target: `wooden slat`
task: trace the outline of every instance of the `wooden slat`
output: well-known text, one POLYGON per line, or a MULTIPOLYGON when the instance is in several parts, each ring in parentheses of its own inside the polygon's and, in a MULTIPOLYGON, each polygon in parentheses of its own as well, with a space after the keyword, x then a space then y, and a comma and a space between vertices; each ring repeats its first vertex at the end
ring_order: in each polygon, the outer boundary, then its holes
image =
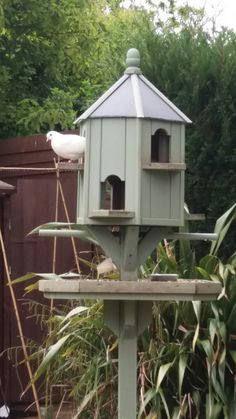
MULTIPOLYGON (((30 135, 22 137, 6 138, 0 140, 0 147, 1 155, 7 154, 11 154, 15 155, 17 150, 17 153, 22 153, 35 151, 50 150, 51 146, 50 141, 48 143, 46 140, 46 134, 33 134, 35 135, 30 135)), ((73 134, 79 134, 79 130, 68 130, 61 132, 64 134, 68 133, 73 134)))
POLYGON ((130 211, 118 210, 99 210, 95 211, 91 211, 89 215, 89 218, 102 218, 106 217, 115 218, 132 218, 135 216, 135 212, 130 211))
POLYGON ((150 163, 142 166, 143 169, 146 170, 151 170, 168 171, 175 171, 186 170, 186 164, 184 163, 150 163))
POLYGON ((131 281, 97 280, 65 280, 61 279, 56 281, 50 280, 39 280, 39 290, 47 294, 53 293, 58 296, 57 298, 70 298, 69 295, 78 298, 86 295, 87 298, 118 299, 132 299, 143 300, 148 299, 150 300, 169 299, 177 297, 183 300, 195 297, 194 299, 208 299, 216 298, 221 291, 221 284, 216 282, 199 280, 184 280, 180 279, 175 282, 169 281, 163 281, 153 282, 149 280, 131 281))
MULTIPOLYGON (((0 159, 0 167, 5 166, 6 168, 9 164, 12 166, 32 165, 37 164, 42 164, 46 163, 47 164, 51 163, 53 166, 53 158, 56 157, 52 150, 33 150, 32 152, 18 153, 6 155, 1 154, 0 159)), ((0 152, 1 150, 1 145, 0 147, 0 152)))
POLYGON ((15 155, 17 153, 21 153, 44 150, 48 150, 52 148, 51 147, 50 142, 46 142, 46 138, 45 134, 37 134, 35 135, 31 135, 23 137, 18 137, 5 139, 1 139, 0 144, 1 155, 7 154, 11 154, 15 155))
POLYGON ((185 213, 184 218, 186 219, 184 220, 192 221, 205 220, 206 218, 205 214, 200 213, 198 214, 191 214, 185 213))

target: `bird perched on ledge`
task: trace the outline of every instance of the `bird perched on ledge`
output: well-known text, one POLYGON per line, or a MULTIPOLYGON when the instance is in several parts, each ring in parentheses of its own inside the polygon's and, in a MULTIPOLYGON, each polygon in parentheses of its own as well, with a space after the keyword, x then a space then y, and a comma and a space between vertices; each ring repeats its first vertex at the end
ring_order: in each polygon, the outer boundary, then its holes
POLYGON ((51 141, 51 146, 54 152, 60 157, 65 159, 69 159, 71 161, 75 160, 79 160, 85 151, 85 147, 86 141, 85 137, 74 134, 62 134, 56 131, 51 131, 46 134, 46 141, 51 141))

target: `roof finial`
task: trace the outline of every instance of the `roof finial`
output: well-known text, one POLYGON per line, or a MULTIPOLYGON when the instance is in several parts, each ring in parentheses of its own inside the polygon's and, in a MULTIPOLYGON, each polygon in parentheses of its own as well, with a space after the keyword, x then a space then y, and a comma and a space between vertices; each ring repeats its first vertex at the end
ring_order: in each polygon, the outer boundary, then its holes
POLYGON ((141 74, 140 65, 140 55, 139 51, 135 48, 132 48, 128 50, 126 58, 126 63, 127 67, 125 71, 125 74, 141 74))

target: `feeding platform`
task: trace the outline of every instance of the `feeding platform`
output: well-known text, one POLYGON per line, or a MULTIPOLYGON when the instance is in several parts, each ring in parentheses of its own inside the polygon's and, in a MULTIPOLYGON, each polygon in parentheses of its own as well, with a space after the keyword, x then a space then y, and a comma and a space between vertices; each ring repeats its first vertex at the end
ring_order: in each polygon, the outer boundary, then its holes
POLYGON ((221 291, 221 284, 217 282, 196 279, 190 280, 179 279, 175 281, 168 281, 163 280, 153 281, 149 279, 135 281, 115 280, 103 279, 105 280, 67 279, 51 280, 39 280, 39 290, 43 292, 45 297, 56 299, 94 299, 124 301, 128 300, 139 301, 184 300, 213 300, 217 298, 221 291))

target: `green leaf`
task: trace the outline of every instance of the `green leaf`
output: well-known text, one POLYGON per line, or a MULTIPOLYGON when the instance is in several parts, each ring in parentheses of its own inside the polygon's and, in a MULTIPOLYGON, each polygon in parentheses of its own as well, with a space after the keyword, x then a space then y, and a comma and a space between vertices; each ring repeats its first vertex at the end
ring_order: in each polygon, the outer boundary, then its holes
POLYGON ((223 403, 225 404, 226 402, 226 395, 223 388, 222 387, 220 381, 218 377, 218 370, 216 362, 212 367, 211 372, 211 376, 210 378, 214 389, 216 393, 220 398, 223 403))
POLYGON ((65 317, 62 322, 62 323, 74 316, 77 316, 83 314, 90 309, 88 308, 90 307, 81 306, 77 306, 79 307, 76 307, 69 312, 65 317))
POLYGON ((197 271, 202 275, 200 276, 207 280, 209 280, 209 272, 199 266, 200 267, 195 268, 197 269, 197 271))
POLYGON ((192 301, 192 303, 194 310, 198 323, 200 322, 201 308, 201 301, 192 301))
POLYGON ((161 384, 163 380, 167 374, 170 368, 172 367, 173 363, 174 362, 169 362, 171 363, 168 363, 161 365, 159 369, 158 374, 156 385, 156 392, 158 392, 161 384))
POLYGON ((228 328, 231 333, 235 333, 236 331, 236 303, 235 303, 232 308, 230 312, 226 323, 228 328))
POLYGON ((36 276, 43 279, 50 280, 62 280, 61 276, 53 273, 38 273, 34 275, 36 276))
POLYGON ((28 293, 29 293, 35 290, 38 290, 38 280, 37 282, 29 285, 24 288, 25 292, 28 293))
POLYGON ((139 409, 138 419, 141 418, 142 413, 144 412, 146 407, 154 397, 156 397, 157 392, 156 391, 154 388, 151 388, 147 390, 144 397, 144 402, 141 402, 140 411, 139 409))
POLYGON ((186 353, 182 353, 184 354, 180 354, 179 358, 178 371, 178 377, 179 395, 179 399, 181 396, 182 386, 185 373, 188 360, 188 354, 186 353))
POLYGON ((196 344, 199 336, 200 326, 200 324, 198 323, 195 329, 195 330, 192 343, 192 350, 195 351, 196 344))
POLYGON ((70 334, 59 339, 55 344, 51 345, 43 360, 35 373, 33 379, 34 382, 39 379, 40 376, 44 373, 51 362, 53 362, 56 357, 57 357, 60 350, 66 341, 70 336, 70 334))
POLYGON ((196 327, 195 330, 192 345, 193 351, 195 351, 195 348, 197 340, 199 336, 200 327, 200 323, 201 307, 201 301, 192 301, 192 303, 197 321, 198 322, 196 327))
POLYGON ((93 389, 87 394, 86 395, 83 399, 77 410, 76 415, 73 416, 72 419, 77 419, 79 416, 84 410, 87 406, 92 400, 95 396, 97 392, 97 389, 93 389))
POLYGON ((205 352, 210 363, 210 365, 213 361, 213 349, 211 343, 208 339, 202 340, 199 339, 198 341, 200 345, 201 346, 202 346, 205 352))
POLYGON ((28 273, 11 281, 11 285, 12 283, 13 285, 19 283, 24 282, 35 277, 38 274, 32 273, 28 273))
POLYGON ((210 251, 210 254, 215 255, 224 239, 224 238, 228 231, 233 221, 235 220, 236 216, 236 203, 228 210, 218 219, 216 223, 214 232, 218 235, 218 239, 214 242, 213 241, 211 247, 210 251))
POLYGON ((167 417, 167 419, 170 419, 170 414, 168 406, 168 402, 165 397, 164 393, 160 387, 159 392, 159 393, 161 397, 162 402, 164 406, 167 417))
POLYGON ((209 332, 211 343, 213 346, 215 336, 219 333, 217 333, 218 331, 218 323, 216 319, 210 319, 209 328, 209 332))
POLYGON ((229 352, 235 364, 236 367, 236 350, 232 351, 234 350, 229 351, 229 352))

